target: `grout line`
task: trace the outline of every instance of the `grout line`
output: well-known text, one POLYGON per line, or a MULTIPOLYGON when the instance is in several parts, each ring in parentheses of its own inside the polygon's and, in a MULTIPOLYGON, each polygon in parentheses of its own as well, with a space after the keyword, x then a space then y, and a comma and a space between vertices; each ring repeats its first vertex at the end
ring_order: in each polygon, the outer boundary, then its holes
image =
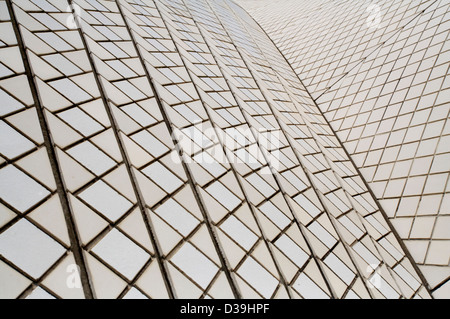
POLYGON ((406 257, 407 257, 421 280, 424 287, 433 299, 431 292, 430 287, 425 277, 414 260, 411 254, 407 248, 405 244, 389 219, 387 214, 377 199, 375 195, 367 182, 344 146, 342 142, 318 105, 317 101, 313 99, 309 91, 300 78, 296 73, 285 57, 276 45, 267 34, 264 29, 260 25, 255 19, 255 22, 261 29, 279 52, 281 56, 285 59, 285 61, 300 82, 320 113, 343 150, 364 184, 385 220, 404 252, 406 257))
MULTIPOLYGON (((133 167, 131 164, 121 138, 119 126, 117 123, 112 110, 108 102, 106 92, 100 80, 100 74, 97 70, 94 60, 92 56, 93 54, 90 49, 87 42, 85 33, 82 29, 80 21, 76 19, 75 20, 78 27, 78 31, 85 50, 98 88, 110 122, 112 131, 113 131, 125 166, 130 179, 131 184, 136 197, 137 204, 142 216, 153 247, 160 270, 162 274, 162 278, 167 289, 168 294, 171 299, 175 298, 173 288, 168 276, 168 272, 165 266, 160 248, 153 230, 150 220, 150 216, 146 210, 145 203, 135 176, 133 171, 133 167)), ((72 14, 75 14, 73 5, 74 1, 72 0, 68 0, 72 10, 72 14)))
MULTIPOLYGON (((263 239, 270 255, 273 260, 278 272, 280 276, 280 280, 283 286, 284 286, 289 297, 292 299, 292 294, 289 288, 289 285, 286 280, 279 264, 269 243, 270 243, 264 231, 260 221, 254 208, 254 206, 248 198, 248 196, 239 178, 239 176, 245 179, 245 177, 238 174, 233 164, 229 160, 231 168, 243 194, 247 202, 260 231, 263 239)), ((234 94, 231 89, 228 85, 228 82, 223 75, 222 70, 217 61, 214 55, 197 22, 192 15, 189 8, 186 4, 184 0, 183 1, 187 11, 191 16, 192 21, 197 28, 199 33, 208 49, 211 56, 214 60, 222 76, 221 76, 227 84, 230 93, 234 96, 234 94)), ((226 147, 222 143, 222 148, 225 154, 229 153, 226 147)), ((211 119, 211 123, 217 132, 217 126, 211 119)), ((211 118, 210 113, 207 109, 207 107, 204 107, 207 113, 209 118, 211 118)), ((246 121, 247 122, 242 124, 247 124, 250 129, 250 124, 246 121)), ((236 105, 240 108, 238 105, 237 101, 235 98, 236 105)), ((267 160, 267 167, 269 166, 267 160)), ((257 171, 252 171, 253 173, 257 171)))
MULTIPOLYGON (((195 180, 187 164, 183 159, 183 152, 180 147, 178 142, 175 137, 174 130, 172 124, 162 103, 162 99, 161 99, 151 76, 145 64, 142 54, 128 25, 127 19, 126 19, 120 4, 118 4, 119 10, 124 18, 125 23, 130 34, 132 41, 151 87, 153 91, 160 111, 162 115, 167 128, 171 136, 177 152, 180 157, 182 166, 187 177, 188 183, 192 190, 197 203, 202 214, 216 251, 222 264, 222 268, 227 278, 235 298, 240 299, 241 295, 237 287, 237 285, 234 281, 230 272, 231 267, 229 266, 222 248, 219 243, 218 236, 214 229, 213 223, 208 213, 205 205, 200 194, 197 189, 195 180)), ((164 22, 166 30, 170 33, 156 4, 154 3, 162 21, 164 22)), ((115 0, 120 3, 121 0, 115 0)), ((173 43, 175 44, 174 40, 171 38, 173 43)))
POLYGON ((57 191, 61 204, 66 223, 71 246, 75 261, 80 270, 80 277, 85 298, 90 299, 94 298, 94 295, 81 246, 81 242, 69 200, 67 195, 68 193, 62 175, 61 168, 59 164, 49 126, 46 119, 45 110, 39 98, 37 86, 35 82, 30 63, 27 57, 26 48, 20 30, 18 21, 15 14, 11 0, 6 0, 7 5, 13 27, 15 33, 27 76, 40 124, 44 140, 44 145, 47 151, 55 180, 57 191))
MULTIPOLYGON (((262 152, 263 156, 267 163, 267 165, 271 171, 276 183, 280 189, 280 193, 282 194, 285 201, 290 210, 293 217, 293 221, 297 226, 311 254, 310 258, 312 258, 317 266, 331 295, 335 298, 333 289, 331 287, 323 270, 321 265, 318 261, 319 258, 316 255, 307 237, 304 233, 303 229, 300 222, 296 216, 292 207, 288 199, 288 196, 286 192, 283 188, 279 180, 278 175, 278 171, 275 175, 273 168, 269 163, 265 154, 262 152)), ((265 95, 260 87, 253 73, 248 66, 248 64, 243 57, 242 53, 239 50, 234 43, 232 43, 244 64, 245 64, 249 72, 257 87, 265 99, 265 95)), ((247 116, 242 107, 236 98, 235 99, 239 108, 240 108, 243 115, 247 122, 250 123, 247 116)), ((292 149, 292 146, 286 136, 284 132, 279 124, 278 120, 274 114, 274 118, 275 118, 280 128, 280 130, 285 136, 290 148, 292 149)), ((218 17, 218 20, 232 42, 232 39, 227 30, 218 17)), ((271 110, 273 115, 273 111, 266 98, 266 103, 271 110)), ((258 145, 260 144, 253 131, 252 132, 258 145)), ((214 14, 217 16, 217 14, 210 4, 209 4, 214 14)), ((297 167, 301 167, 305 171, 304 167, 302 166, 300 161, 297 167)), ((316 216, 310 221, 313 222, 320 216, 316 216)), ((310 188, 314 190, 310 180, 310 188)), ((322 213, 326 213, 325 208, 322 213)), ((222 70, 222 67, 218 67, 222 70)), ((227 83, 229 81, 225 79, 227 83)), ((309 179, 305 173, 305 176, 309 179)), ((329 252, 333 249, 329 249, 329 252)), ((232 91, 233 96, 235 95, 232 91)), ((318 197, 318 198, 320 202, 320 198, 318 197)), ((249 123, 249 127, 251 127, 249 123)))
MULTIPOLYGON (((357 273, 361 279, 364 286, 370 295, 372 295, 370 289, 366 286, 365 277, 361 275, 360 271, 356 264, 352 255, 349 251, 348 245, 342 238, 342 236, 339 231, 335 221, 331 218, 326 205, 323 201, 321 197, 318 193, 318 189, 313 182, 310 174, 315 175, 304 167, 296 150, 292 145, 289 139, 287 138, 288 143, 290 144, 293 151, 302 168, 304 171, 307 178, 319 201, 323 207, 325 214, 332 225, 337 234, 339 239, 347 253, 355 268, 357 273)), ((335 173, 331 168, 328 168, 327 171, 331 171, 334 175, 335 173)), ((335 185, 339 188, 337 189, 341 189, 345 192, 342 186, 335 185)), ((272 70, 277 78, 278 76, 276 71, 272 70)), ((273 108, 269 104, 270 110, 271 108, 273 115, 273 108)), ((279 123, 280 123, 277 117, 274 115, 278 123, 279 123)), ((322 152, 318 152, 325 157, 322 152)), ((311 139, 316 140, 312 136, 311 139)), ((290 95, 289 94, 286 90, 286 94, 290 95)), ((365 235, 368 235, 367 230, 365 235)), ((353 208, 349 208, 350 211, 353 208)), ((260 48, 258 49, 262 52, 260 48)), ((263 93, 264 97, 266 95, 263 93)), ((296 104, 292 101, 294 105, 296 104)), ((345 215, 345 213, 342 214, 345 215)))
MULTIPOLYGON (((427 282, 425 278, 416 264, 411 255, 407 249, 406 246, 389 219, 387 214, 381 205, 367 182, 353 160, 335 131, 331 126, 328 120, 320 109, 316 101, 312 97, 309 92, 305 86, 306 91, 330 128, 336 139, 348 158, 360 178, 363 182, 369 193, 376 204, 378 209, 382 214, 391 231, 394 235, 402 248, 405 255, 410 261, 421 280, 423 285, 430 294, 431 295, 427 282)), ((298 80, 302 83, 301 79, 298 80)))

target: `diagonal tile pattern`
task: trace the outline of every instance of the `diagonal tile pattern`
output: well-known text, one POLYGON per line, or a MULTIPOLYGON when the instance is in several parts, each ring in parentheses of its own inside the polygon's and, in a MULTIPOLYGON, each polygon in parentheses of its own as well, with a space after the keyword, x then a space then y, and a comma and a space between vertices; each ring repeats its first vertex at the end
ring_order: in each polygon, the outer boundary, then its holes
POLYGON ((336 4, 324 1, 312 3, 304 1, 300 3, 288 0, 278 1, 276 7, 272 1, 239 1, 261 25, 283 53, 323 113, 358 168, 424 275, 436 297, 449 296, 449 250, 444 248, 449 237, 441 231, 448 228, 448 178, 449 166, 444 164, 449 152, 444 145, 448 135, 447 79, 448 71, 448 47, 446 43, 449 34, 448 5, 447 1, 363 1, 356 3, 345 1, 336 4))
MULTIPOLYGON (((273 42, 242 8, 228 0, 0 0, 0 266, 1 298, 411 298, 431 298, 419 272, 383 214, 378 203, 343 146, 325 117, 273 42)), ((415 2, 411 5, 391 7, 387 12, 397 26, 402 26, 423 7, 415 2), (399 22, 396 16, 407 7, 399 22)), ((322 99, 334 90, 320 91, 330 83, 319 83, 331 71, 314 68, 308 75, 308 90, 315 84, 322 99)), ((342 57, 340 63, 346 66, 328 80, 332 83, 362 65, 342 57)), ((354 57, 370 54, 385 38, 377 34, 376 41, 354 57)), ((433 232, 445 237, 445 220, 433 232)), ((432 178, 445 178, 439 170, 432 178)), ((422 220, 434 226, 434 219, 422 220)), ((426 231, 417 225, 417 234, 426 231)), ((310 55, 324 55, 313 50, 310 55)), ((361 43, 361 38, 349 45, 361 43)))
POLYGON ((74 255, 71 246, 73 242, 69 236, 65 215, 58 197, 57 185, 49 156, 49 150, 52 146, 44 134, 45 127, 39 115, 39 106, 33 94, 26 67, 22 59, 21 42, 16 33, 15 16, 10 14, 11 4, 0 0, 0 98, 0 265, 1 298, 25 298, 37 294, 44 295, 49 298, 83 298, 84 294, 81 288, 68 289, 63 281, 55 279, 60 272, 66 270, 69 264, 75 265, 74 255))

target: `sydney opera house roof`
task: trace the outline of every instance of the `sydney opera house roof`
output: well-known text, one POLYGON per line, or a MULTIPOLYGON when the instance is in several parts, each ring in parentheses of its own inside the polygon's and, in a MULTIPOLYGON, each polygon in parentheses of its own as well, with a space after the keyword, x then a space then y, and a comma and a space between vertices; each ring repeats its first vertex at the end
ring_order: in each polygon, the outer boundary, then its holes
POLYGON ((375 299, 450 298, 450 78, 450 3, 446 0, 315 1, 285 0, 0 0, 0 298, 136 298, 217 299, 296 298, 375 299))

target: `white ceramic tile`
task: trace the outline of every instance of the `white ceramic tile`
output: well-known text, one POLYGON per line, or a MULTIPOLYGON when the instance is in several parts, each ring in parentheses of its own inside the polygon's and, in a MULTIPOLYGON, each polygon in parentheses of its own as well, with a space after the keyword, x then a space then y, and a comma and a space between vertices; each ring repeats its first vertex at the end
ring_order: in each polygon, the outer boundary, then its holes
POLYGON ((193 157, 194 160, 214 176, 217 177, 221 175, 226 172, 226 169, 214 158, 209 154, 206 152, 201 152, 193 157))
POLYGON ((39 300, 50 299, 55 299, 57 298, 51 295, 51 294, 40 287, 35 288, 32 293, 25 298, 28 299, 35 299, 39 300))
POLYGON ((403 266, 399 264, 395 267, 393 269, 409 286, 415 290, 417 290, 420 286, 421 285, 418 280, 415 279, 403 266))
POLYGON ((169 194, 179 188, 183 183, 179 178, 172 173, 164 166, 158 162, 155 162, 141 171, 153 180, 157 184, 169 194))
POLYGON ((133 288, 129 290, 123 298, 124 299, 130 299, 134 300, 143 299, 149 299, 134 287, 133 288))
POLYGON ((316 284, 306 275, 302 273, 293 284, 293 288, 301 294, 304 298, 311 299, 329 299, 329 296, 316 284))
POLYGON ((276 225, 281 229, 284 229, 290 222, 289 218, 284 215, 272 202, 268 201, 260 206, 259 209, 276 225))
POLYGON ((380 262, 364 245, 358 242, 354 245, 353 246, 354 250, 370 265, 374 265, 371 267, 376 267, 380 262))
POLYGON ((200 222, 192 215, 188 212, 182 206, 172 199, 169 199, 163 204, 155 210, 157 214, 163 218, 163 219, 184 236, 188 236, 192 231, 200 222))
POLYGON ((227 234, 232 238, 241 246, 248 251, 251 249, 258 239, 258 237, 247 227, 243 223, 233 216, 229 216, 221 225, 220 228, 227 234))
POLYGON ((43 199, 50 194, 50 192, 24 173, 13 166, 10 165, 0 169, 0 197, 9 204, 21 212, 24 212, 43 199))
POLYGON ((97 255, 106 262, 130 280, 132 280, 150 258, 150 255, 134 243, 119 231, 114 228, 91 250, 97 255))
POLYGON ((0 153, 6 157, 12 159, 34 148, 35 146, 31 141, 4 122, 0 120, 0 153))
POLYGON ((299 195, 294 198, 294 199, 305 211, 313 217, 318 216, 316 215, 320 214, 320 210, 309 200, 302 194, 299 195))
POLYGON ((64 79, 54 81, 49 83, 50 85, 51 86, 63 95, 74 103, 78 103, 86 101, 90 99, 92 97, 78 86, 68 79, 64 77, 64 79))
POLYGON ((270 298, 274 292, 278 284, 278 280, 266 270, 258 263, 251 257, 248 257, 244 263, 240 266, 237 272, 241 276, 252 286, 265 298, 270 298))
POLYGON ((197 249, 189 243, 185 243, 181 248, 171 259, 172 262, 184 272, 200 286, 204 289, 208 286, 218 271, 218 267, 215 265, 208 259, 197 249))
POLYGON ((56 34, 51 32, 46 32, 42 33, 37 33, 37 36, 40 38, 56 50, 59 51, 67 51, 73 49, 72 46, 71 46, 56 34))
POLYGON ((48 55, 43 57, 43 60, 44 59, 58 70, 67 76, 69 76, 83 72, 82 71, 82 70, 61 54, 51 54, 53 55, 48 55))
POLYGON ((0 254, 30 275, 36 279, 43 275, 66 251, 63 247, 25 219, 21 220, 8 229, 0 235, 0 254))
POLYGON ((85 201, 94 208, 104 215, 113 222, 117 220, 122 216, 132 207, 132 203, 125 198, 112 188, 102 181, 98 181, 80 194, 79 197, 85 201))
POLYGON ((85 136, 89 136, 102 130, 103 128, 99 123, 94 120, 79 108, 76 107, 69 110, 59 113, 58 116, 68 123, 74 128, 85 136))
POLYGON ((355 275, 349 268, 349 267, 344 264, 335 254, 331 253, 326 257, 324 261, 327 266, 331 269, 348 285, 351 283, 355 276, 355 275))
POLYGON ((99 149, 91 143, 86 141, 68 150, 67 153, 71 155, 75 159, 92 172, 97 175, 101 175, 102 174, 116 165, 114 161, 99 149))
POLYGON ((152 135, 146 131, 142 131, 130 137, 152 155, 155 157, 159 157, 160 156, 169 150, 167 147, 156 138, 152 135))
POLYGON ((2 116, 21 109, 24 107, 22 104, 6 92, 0 88, 0 99, 3 103, 0 103, 0 116, 2 116))
POLYGON ((329 248, 330 248, 335 244, 337 240, 324 228, 316 221, 310 225, 309 224, 308 229, 317 237, 329 248))
POLYGON ((290 259, 300 268, 303 267, 303 266, 310 256, 294 242, 294 241, 284 234, 280 237, 280 238, 275 241, 275 246, 277 247, 290 259))
POLYGON ((273 188, 256 173, 253 174, 247 177, 247 179, 253 187, 255 187, 258 191, 262 193, 262 195, 266 197, 270 197, 275 191, 273 188))
POLYGON ((121 108, 125 113, 126 113, 133 119, 141 125, 144 126, 148 126, 152 124, 156 123, 156 120, 135 103, 134 103, 132 104, 131 104, 121 108))
POLYGON ((228 190, 224 185, 217 181, 206 188, 207 192, 209 193, 218 201, 229 210, 233 210, 236 206, 240 204, 241 200, 228 190))

